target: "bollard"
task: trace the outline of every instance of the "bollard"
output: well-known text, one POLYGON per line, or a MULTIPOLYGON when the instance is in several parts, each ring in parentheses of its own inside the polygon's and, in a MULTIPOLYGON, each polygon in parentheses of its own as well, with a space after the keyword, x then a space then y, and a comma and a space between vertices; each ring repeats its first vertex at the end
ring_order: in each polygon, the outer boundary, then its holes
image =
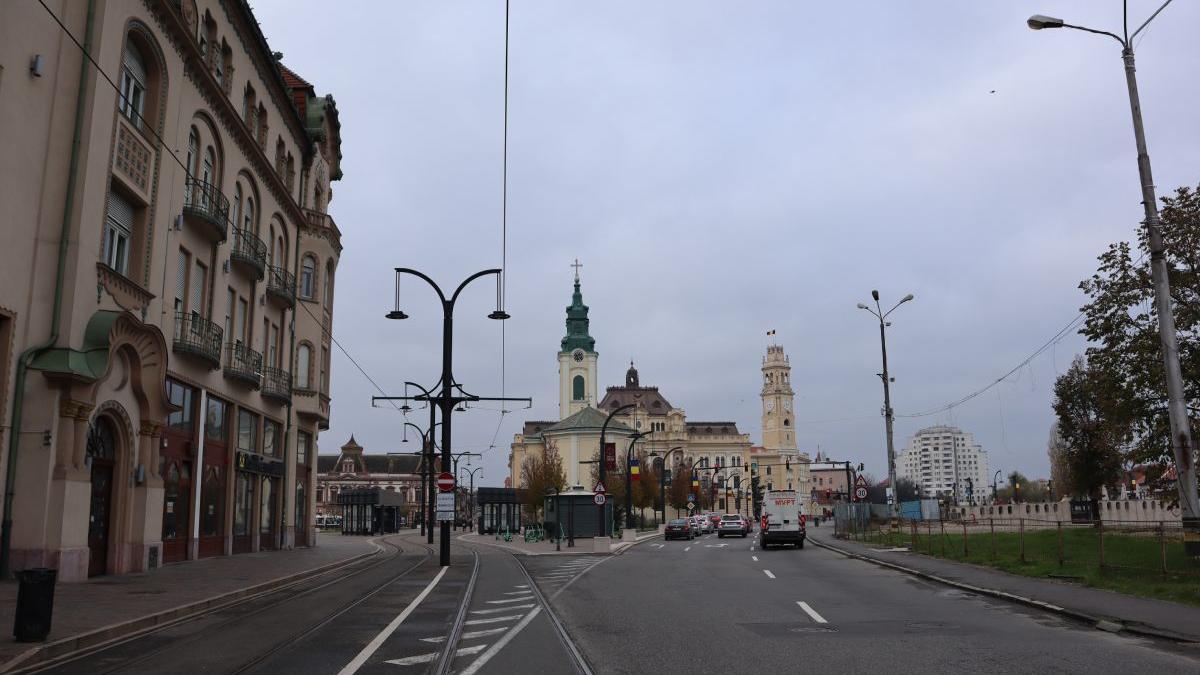
POLYGON ((1024 519, 1019 517, 1019 535, 1020 557, 1020 563, 1026 563, 1025 552, 1024 527, 1024 519))
POLYGON ((1062 522, 1061 520, 1057 522, 1057 534, 1058 556, 1058 563, 1060 567, 1064 565, 1064 550, 1063 533, 1062 522))

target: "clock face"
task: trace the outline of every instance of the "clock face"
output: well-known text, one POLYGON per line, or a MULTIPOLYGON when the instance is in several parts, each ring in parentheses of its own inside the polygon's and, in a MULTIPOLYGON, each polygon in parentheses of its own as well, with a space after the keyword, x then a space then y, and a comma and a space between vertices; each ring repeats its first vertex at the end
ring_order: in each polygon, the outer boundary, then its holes
POLYGON ((774 411, 775 406, 773 401, 768 401, 766 405, 766 408, 769 413, 774 411))
POLYGON ((791 401, 787 400, 784 401, 784 406, 785 410, 790 411, 792 406, 791 401))
POLYGON ((584 358, 584 353, 582 349, 577 349, 572 353, 572 357, 575 362, 582 362, 584 358))

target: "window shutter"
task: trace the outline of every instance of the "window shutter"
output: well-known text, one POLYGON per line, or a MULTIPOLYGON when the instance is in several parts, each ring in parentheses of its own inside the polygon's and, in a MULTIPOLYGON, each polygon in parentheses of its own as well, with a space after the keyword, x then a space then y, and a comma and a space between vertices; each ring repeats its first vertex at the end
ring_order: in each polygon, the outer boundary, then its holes
POLYGON ((147 80, 145 67, 141 56, 133 44, 127 43, 123 59, 125 67, 134 77, 144 87, 147 80))
POLYGON ((185 297, 187 284, 188 255, 182 248, 178 254, 176 293, 175 294, 177 309, 182 310, 182 304, 185 297))
POLYGON ((110 190, 108 197, 107 210, 108 219, 112 222, 125 230, 127 234, 132 232, 134 216, 134 210, 132 205, 115 191, 110 190))
POLYGON ((193 275, 189 307, 192 313, 201 316, 205 315, 203 304, 204 293, 206 282, 206 268, 201 264, 198 261, 195 266, 195 271, 193 275))

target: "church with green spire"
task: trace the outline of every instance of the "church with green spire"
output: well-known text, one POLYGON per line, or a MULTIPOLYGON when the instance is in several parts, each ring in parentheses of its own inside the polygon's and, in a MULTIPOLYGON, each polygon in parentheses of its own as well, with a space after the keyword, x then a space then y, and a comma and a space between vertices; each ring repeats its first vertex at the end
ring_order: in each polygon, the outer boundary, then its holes
POLYGON ((597 374, 598 354, 595 349, 595 340, 589 333, 588 307, 583 301, 579 269, 582 265, 576 260, 573 266, 575 270, 574 287, 571 304, 566 308, 566 334, 562 339, 557 357, 559 368, 559 420, 563 419, 588 407, 595 407, 598 402, 598 387, 597 374))

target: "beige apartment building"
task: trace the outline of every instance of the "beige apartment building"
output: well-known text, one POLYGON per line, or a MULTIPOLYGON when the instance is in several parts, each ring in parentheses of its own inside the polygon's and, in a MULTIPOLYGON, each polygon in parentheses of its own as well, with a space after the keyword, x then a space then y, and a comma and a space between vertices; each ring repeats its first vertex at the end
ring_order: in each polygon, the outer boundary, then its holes
POLYGON ((38 566, 57 568, 62 581, 152 569, 166 562, 311 545, 317 436, 329 421, 329 340, 335 272, 341 249, 339 230, 327 212, 333 181, 340 179, 340 126, 334 101, 281 65, 244 0, 54 0, 0 3, 0 221, 5 244, 0 253, 0 438, 4 461, 3 563, 15 570, 38 566))

